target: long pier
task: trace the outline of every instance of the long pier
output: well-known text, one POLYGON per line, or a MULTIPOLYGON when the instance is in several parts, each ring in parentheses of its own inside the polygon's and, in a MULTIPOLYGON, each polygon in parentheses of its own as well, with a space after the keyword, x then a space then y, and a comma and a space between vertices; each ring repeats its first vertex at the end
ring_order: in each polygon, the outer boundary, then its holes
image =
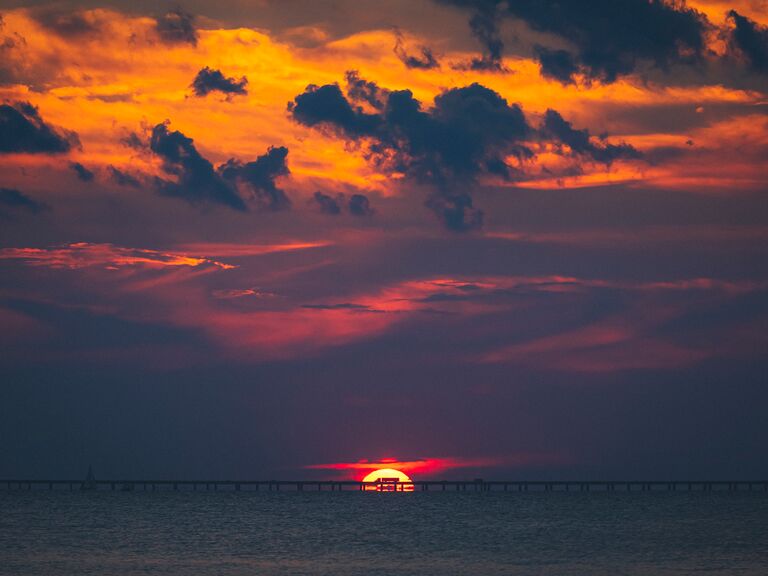
POLYGON ((235 491, 296 491, 367 491, 390 492, 432 491, 453 492, 654 492, 667 491, 671 492, 756 491, 768 492, 768 480, 725 480, 717 481, 701 480, 649 481, 645 480, 567 481, 486 481, 481 479, 469 480, 417 480, 410 482, 369 482, 341 480, 130 480, 112 479, 100 480, 46 479, 0 479, 0 491, 84 490, 97 491, 189 491, 235 491))

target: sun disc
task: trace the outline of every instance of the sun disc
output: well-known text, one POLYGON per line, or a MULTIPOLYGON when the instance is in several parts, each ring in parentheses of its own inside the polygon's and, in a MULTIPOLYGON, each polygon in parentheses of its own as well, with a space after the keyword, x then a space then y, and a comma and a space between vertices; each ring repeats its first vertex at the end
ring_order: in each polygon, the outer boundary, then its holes
POLYGON ((414 488, 412 479, 407 475, 401 471, 390 468, 383 468, 373 471, 364 477, 363 482, 368 483, 377 483, 373 486, 366 486, 365 490, 388 491, 413 491, 414 488))

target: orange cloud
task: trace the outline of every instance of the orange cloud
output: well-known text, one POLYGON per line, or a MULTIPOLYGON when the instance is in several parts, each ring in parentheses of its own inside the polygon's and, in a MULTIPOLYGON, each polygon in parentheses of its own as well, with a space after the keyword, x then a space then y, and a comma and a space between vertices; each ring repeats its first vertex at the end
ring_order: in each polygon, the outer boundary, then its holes
POLYGON ((203 254, 214 257, 243 257, 256 256, 275 253, 305 250, 325 247, 334 244, 329 241, 317 241, 315 242, 285 242, 277 244, 243 244, 239 243, 235 244, 219 243, 191 243, 180 245, 179 249, 185 251, 203 254))
POLYGON ((205 258, 163 252, 152 250, 120 247, 110 244, 74 243, 65 246, 45 249, 33 248, 6 248, 0 250, 0 259, 10 260, 19 259, 32 266, 40 266, 55 268, 77 269, 95 267, 114 270, 127 267, 139 267, 151 269, 160 269, 170 267, 212 267, 224 270, 234 268, 234 266, 205 258))
POLYGON ((706 14, 709 20, 714 23, 721 25, 725 22, 727 13, 731 10, 735 9, 740 13, 752 19, 765 25, 768 24, 768 7, 764 0, 687 0, 688 5, 706 14))
MULTIPOLYGON (((159 45, 152 18, 137 17, 109 10, 85 11, 86 18, 96 24, 98 33, 72 39, 54 34, 34 20, 27 9, 4 11, 5 33, 24 37, 7 55, 22 68, 17 76, 28 81, 0 89, 0 98, 32 101, 50 122, 78 132, 85 152, 74 155, 94 169, 112 164, 122 169, 132 168, 148 174, 157 174, 157 164, 151 157, 121 145, 120 138, 128 131, 138 131, 166 119, 194 140, 201 153, 216 164, 232 157, 252 159, 272 145, 290 148, 291 193, 309 195, 320 185, 341 192, 347 187, 374 190, 383 195, 401 194, 404 183, 379 172, 367 162, 363 152, 327 135, 297 125, 286 115, 286 104, 311 84, 343 83, 345 71, 357 68, 363 77, 390 89, 409 89, 426 107, 446 87, 465 86, 477 81, 519 104, 535 121, 548 107, 555 107, 578 126, 603 125, 605 105, 633 108, 685 103, 693 107, 727 103, 756 103, 765 99, 760 93, 714 85, 666 87, 629 77, 607 85, 566 86, 542 78, 535 60, 511 56, 506 63, 515 74, 490 74, 444 67, 405 73, 394 49, 398 34, 391 30, 368 30, 307 49, 281 42, 266 32, 244 28, 200 30, 198 44, 159 45), (193 98, 190 85, 197 72, 205 66, 221 70, 228 76, 249 78, 249 94, 226 102, 215 97, 193 98)), ((711 153, 686 157, 654 168, 623 161, 610 166, 583 164, 579 176, 553 178, 541 173, 540 166, 557 167, 562 161, 544 152, 521 182, 510 184, 543 187, 638 182, 696 190, 718 186, 754 189, 762 180, 759 155, 745 157, 731 153, 724 162, 722 152, 741 142, 740 137, 765 138, 764 118, 735 119, 736 127, 701 128, 689 134, 665 134, 623 133, 611 135, 641 149, 670 137, 681 150, 689 138, 711 153)), ((12 183, 18 166, 41 166, 52 161, 44 158, 15 156, 0 171, 0 178, 12 183)), ((446 51, 445 61, 464 61, 475 54, 446 51)), ((694 4, 712 12, 721 9, 720 3, 701 1, 694 4)), ((66 170, 70 158, 57 159, 59 170, 66 170)), ((419 44, 428 40, 409 36, 409 41, 419 44)))

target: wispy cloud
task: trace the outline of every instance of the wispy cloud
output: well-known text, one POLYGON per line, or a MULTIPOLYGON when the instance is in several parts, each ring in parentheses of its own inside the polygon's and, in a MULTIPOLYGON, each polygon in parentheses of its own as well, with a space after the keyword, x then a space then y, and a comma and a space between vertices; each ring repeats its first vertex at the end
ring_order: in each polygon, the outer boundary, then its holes
POLYGON ((20 260, 31 266, 39 266, 57 269, 78 269, 87 268, 118 269, 130 267, 157 269, 172 267, 212 267, 224 270, 234 268, 235 266, 206 258, 179 253, 171 253, 148 249, 120 247, 109 243, 75 243, 62 246, 47 248, 7 248, 0 250, 0 260, 20 260))
POLYGON ((286 242, 273 244, 225 243, 190 243, 179 245, 179 250, 192 253, 205 254, 212 257, 244 257, 257 256, 275 253, 308 250, 326 247, 334 243, 330 241, 313 241, 311 242, 286 242))

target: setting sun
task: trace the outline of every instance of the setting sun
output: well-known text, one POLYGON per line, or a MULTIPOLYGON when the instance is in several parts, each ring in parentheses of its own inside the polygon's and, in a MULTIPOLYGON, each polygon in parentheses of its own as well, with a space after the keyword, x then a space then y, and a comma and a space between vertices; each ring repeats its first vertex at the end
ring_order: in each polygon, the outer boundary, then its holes
POLYGON ((413 491, 414 487, 412 479, 407 475, 399 470, 388 468, 381 468, 370 473, 363 478, 363 482, 368 483, 376 483, 376 485, 365 486, 365 490, 380 491, 413 491))

